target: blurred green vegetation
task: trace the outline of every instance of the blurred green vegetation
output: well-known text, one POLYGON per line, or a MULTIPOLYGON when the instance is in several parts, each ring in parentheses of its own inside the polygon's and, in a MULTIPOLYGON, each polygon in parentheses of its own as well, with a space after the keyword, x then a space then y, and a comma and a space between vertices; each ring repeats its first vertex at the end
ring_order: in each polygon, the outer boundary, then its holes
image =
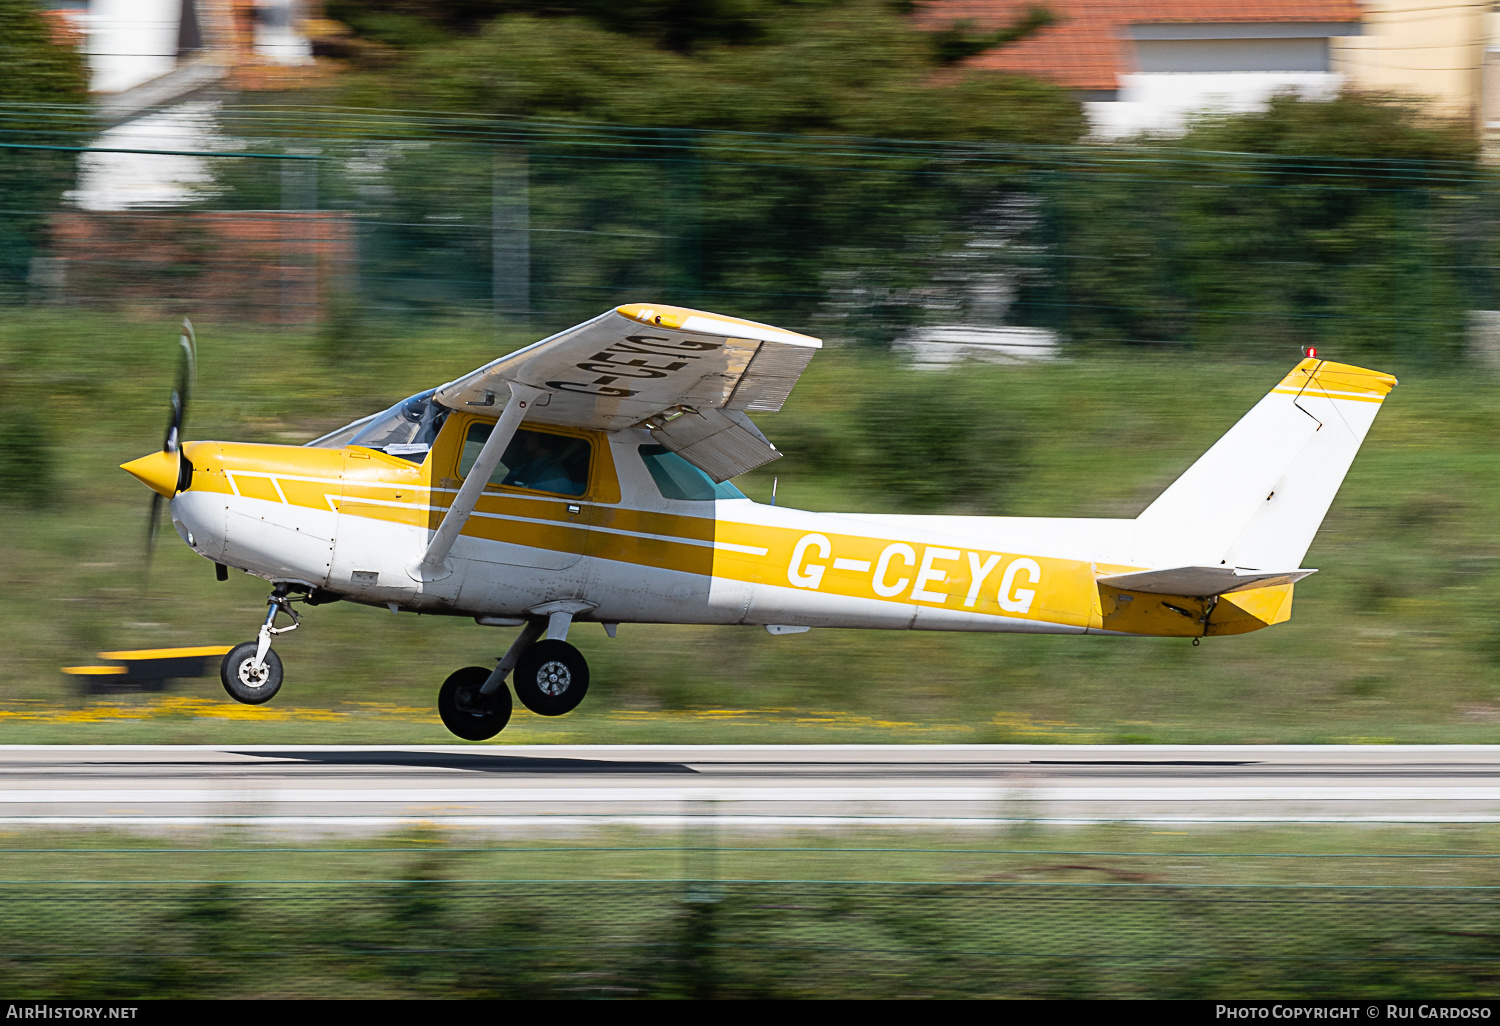
MULTIPOLYGON (((54 45, 46 23, 33 0, 0 0, 0 111, 6 111, 0 142, 24 146, 49 142, 54 125, 46 108, 55 105, 75 105, 85 100, 87 76, 83 55, 77 48, 54 45), (6 109, 14 105, 36 105, 16 116, 6 109)), ((74 182, 76 154, 29 149, 0 148, 0 304, 25 294, 31 258, 45 238, 47 216, 74 182)))
MULTIPOLYGON (((1182 348, 1240 358, 1316 345, 1351 358, 1456 367, 1475 312, 1500 309, 1500 181, 1477 160, 1473 131, 1397 99, 1351 94, 1326 102, 1277 96, 1265 111, 1203 118, 1183 140, 1104 145, 1023 145, 1001 130, 975 132, 934 122, 933 135, 899 136, 901 125, 826 128, 872 136, 742 131, 598 110, 602 122, 474 113, 420 115, 342 108, 227 108, 216 114, 218 129, 256 155, 290 152, 302 159, 214 158, 194 210, 317 210, 358 256, 319 270, 330 314, 321 327, 327 346, 358 352, 362 319, 486 312, 537 315, 536 325, 578 321, 614 303, 649 299, 803 324, 815 333, 881 350, 933 326, 1046 328, 1075 351, 1121 347, 1182 348)), ((0 229, 33 239, 4 249, 13 271, 0 299, 111 306, 155 295, 191 312, 199 289, 209 303, 226 301, 220 258, 245 259, 196 220, 170 213, 89 216, 96 240, 62 249, 70 260, 36 262, 33 242, 74 181, 71 154, 5 150, 24 165, 10 180, 38 193, 0 213, 0 229)), ((86 145, 94 136, 77 109, 0 111, 0 132, 32 131, 42 118, 57 144, 86 145)), ((311 257, 258 255, 267 275, 278 258, 294 267, 311 257)), ((281 307, 279 321, 311 320, 309 309, 281 307)))
MULTIPOLYGON (((1500 463, 1492 455, 1500 420, 1500 382, 1486 371, 1409 368, 1397 358, 1378 365, 1404 379, 1385 406, 1304 564, 1323 571, 1299 586, 1291 623, 1193 648, 1186 640, 832 631, 773 638, 758 629, 623 625, 615 641, 586 626, 572 636, 592 664, 594 687, 583 709, 555 721, 520 715, 499 741, 741 741, 1491 742, 1500 739, 1500 635, 1484 597, 1500 580, 1500 463)), ((244 641, 263 617, 266 585, 247 576, 216 584, 211 566, 165 536, 144 594, 140 551, 150 493, 114 466, 158 447, 174 370, 176 325, 168 321, 11 308, 0 323, 7 401, 33 413, 13 428, 43 440, 51 487, 38 509, 9 476, 0 512, 9 581, 0 606, 9 630, 0 658, 0 727, 7 741, 447 741, 431 710, 438 685, 453 668, 494 659, 512 634, 456 618, 403 615, 341 603, 308 611, 304 628, 278 641, 289 678, 275 704, 222 720, 141 695, 108 701, 80 696, 58 671, 100 650, 244 641), (91 718, 105 704, 125 712, 91 718)), ((1134 516, 1283 375, 1298 354, 1267 361, 1100 354, 1056 364, 914 373, 884 353, 836 346, 819 354, 783 411, 760 421, 787 456, 737 482, 763 502, 777 477, 781 504, 821 510, 929 510, 1063 516, 1134 516), (872 424, 898 426, 962 458, 890 444, 872 424), (873 421, 905 384, 921 401, 873 421), (940 403, 946 388, 966 415, 954 418, 940 403)), ((187 436, 296 443, 468 370, 537 336, 496 330, 488 320, 448 319, 410 330, 393 321, 370 326, 357 359, 333 359, 317 333, 199 324, 200 375, 187 436)), ((219 702, 221 687, 214 678, 175 685, 179 694, 219 702)))
MULTIPOLYGON (((413 130, 428 141, 385 162, 392 229, 375 233, 413 266, 485 266, 491 243, 483 229, 464 235, 454 222, 481 227, 489 213, 494 154, 434 139, 490 133, 512 153, 530 148, 533 227, 593 237, 534 237, 540 310, 631 287, 691 306, 719 296, 766 317, 815 314, 868 343, 885 344, 921 323, 1014 324, 1055 329, 1072 344, 1185 344, 1240 350, 1248 323, 1263 345, 1334 347, 1372 359, 1391 353, 1451 364, 1461 348, 1469 310, 1500 307, 1495 246, 1500 220, 1492 173, 1480 166, 1475 129, 1399 96, 1347 93, 1330 102, 1279 94, 1263 111, 1202 116, 1184 138, 1088 144, 1080 104, 1053 85, 964 65, 965 58, 1024 38, 1054 18, 1042 4, 990 29, 914 16, 915 4, 889 0, 630 0, 378 0, 329 6, 354 29, 353 73, 329 97, 358 107, 436 111, 503 122, 413 130), (632 128, 588 155, 544 136, 563 123, 587 134, 632 128)), ((486 278, 471 288, 428 281, 428 299, 483 296, 486 278)))
POLYGON ((638 0, 626 3, 560 2, 451 3, 379 0, 373 3, 332 3, 328 13, 349 23, 359 35, 347 44, 359 72, 340 87, 344 101, 360 107, 457 111, 681 129, 784 132, 1039 144, 1074 143, 1086 130, 1080 104, 1059 87, 1032 78, 957 68, 963 58, 1024 38, 1053 19, 1040 4, 999 30, 977 31, 964 24, 928 32, 910 17, 910 5, 880 0, 719 0, 703 4, 638 0))
POLYGON ((1496 921, 1494 826, 1329 826, 1151 831, 1133 826, 948 831, 790 831, 708 835, 696 822, 682 829, 602 829, 562 841, 424 831, 345 841, 192 834, 166 840, 101 833, 27 831, 0 836, 0 967, 12 998, 259 997, 1017 997, 1162 998, 1471 997, 1491 993, 1496 921))
POLYGON ((1015 145, 1003 131, 968 136, 949 125, 944 143, 888 124, 881 139, 739 132, 601 111, 614 123, 563 123, 505 117, 226 111, 223 126, 258 149, 321 153, 320 162, 219 159, 199 206, 245 210, 313 207, 350 213, 360 226, 360 266, 344 271, 352 297, 387 312, 487 310, 508 270, 502 255, 525 232, 530 310, 578 321, 602 306, 641 298, 735 310, 768 320, 797 319, 828 335, 881 349, 926 325, 1047 328, 1072 347, 1171 346, 1246 356, 1316 345, 1362 359, 1453 365, 1460 361, 1472 310, 1500 309, 1500 182, 1478 162, 1473 131, 1397 98, 1348 93, 1330 102, 1277 96, 1265 111, 1204 117, 1183 140, 1059 146, 1015 145))
POLYGON ((84 56, 77 48, 56 45, 46 22, 34 0, 0 0, 0 66, 5 67, 6 73, 0 80, 0 103, 69 103, 81 100, 87 88, 84 56))
POLYGON ((1464 125, 1428 117, 1418 104, 1398 98, 1347 93, 1332 101, 1307 101, 1288 95, 1273 97, 1265 111, 1202 117, 1183 139, 1152 143, 1133 160, 1105 164, 1093 175, 1064 175, 1055 190, 1056 246, 1070 264, 1065 275, 1055 275, 1061 309, 1053 319, 1076 341, 1186 343, 1231 350, 1245 346, 1248 323, 1258 346, 1331 346, 1346 354, 1451 363, 1461 353, 1468 310, 1496 306, 1493 220, 1497 210, 1492 187, 1478 169, 1476 140, 1464 125))

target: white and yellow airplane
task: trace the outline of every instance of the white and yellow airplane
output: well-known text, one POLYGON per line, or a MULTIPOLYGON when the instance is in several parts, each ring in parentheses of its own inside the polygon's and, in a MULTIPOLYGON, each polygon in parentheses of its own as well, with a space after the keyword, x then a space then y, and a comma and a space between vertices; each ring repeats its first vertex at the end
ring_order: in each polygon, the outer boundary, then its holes
POLYGON ((347 599, 392 610, 470 616, 483 625, 522 627, 497 666, 458 669, 441 687, 438 706, 445 724, 462 739, 487 740, 504 728, 512 711, 506 676, 525 707, 548 716, 575 709, 589 685, 588 665, 566 638, 573 621, 598 621, 612 637, 619 623, 748 624, 782 635, 822 627, 1193 637, 1245 633, 1289 619, 1294 582, 1314 572, 1299 565, 1394 378, 1387 374, 1310 358, 1301 363, 1135 520, 819 513, 753 502, 727 481, 781 455, 746 415, 779 410, 821 341, 762 324, 683 308, 628 304, 301 446, 202 441, 178 444, 185 384, 163 450, 123 466, 166 499, 179 536, 224 576, 233 566, 274 584, 260 635, 226 654, 221 674, 227 692, 239 702, 262 703, 278 692, 283 672, 272 638, 299 623, 290 603, 347 599))

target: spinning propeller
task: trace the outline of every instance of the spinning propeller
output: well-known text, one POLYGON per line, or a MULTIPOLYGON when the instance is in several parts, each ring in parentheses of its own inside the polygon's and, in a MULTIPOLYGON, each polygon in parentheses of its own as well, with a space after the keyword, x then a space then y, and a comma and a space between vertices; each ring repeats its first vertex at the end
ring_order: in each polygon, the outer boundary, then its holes
POLYGON ((185 318, 179 342, 180 348, 177 381, 171 396, 171 411, 161 451, 126 463, 121 467, 153 490, 147 530, 146 552, 148 567, 153 553, 163 500, 169 500, 191 483, 192 465, 181 453, 182 436, 191 388, 196 376, 196 343, 190 321, 185 318))

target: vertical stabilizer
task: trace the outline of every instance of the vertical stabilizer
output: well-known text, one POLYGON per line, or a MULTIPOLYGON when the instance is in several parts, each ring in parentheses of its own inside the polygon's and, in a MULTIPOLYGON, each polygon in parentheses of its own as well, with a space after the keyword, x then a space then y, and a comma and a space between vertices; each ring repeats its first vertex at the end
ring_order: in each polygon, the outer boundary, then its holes
POLYGON ((1146 566, 1224 566, 1257 569, 1298 568, 1385 396, 1397 384, 1395 377, 1376 371, 1314 359, 1305 359, 1140 515, 1137 521, 1135 561, 1146 566))

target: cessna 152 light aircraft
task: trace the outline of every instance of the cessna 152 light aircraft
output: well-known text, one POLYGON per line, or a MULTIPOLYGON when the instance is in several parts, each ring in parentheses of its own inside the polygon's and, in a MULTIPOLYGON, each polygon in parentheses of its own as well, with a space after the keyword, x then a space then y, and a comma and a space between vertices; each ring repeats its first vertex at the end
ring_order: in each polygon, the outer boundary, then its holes
POLYGON ((272 639, 299 624, 291 604, 347 599, 392 610, 472 616, 482 625, 519 626, 519 635, 495 667, 460 668, 440 688, 442 721, 460 738, 485 741, 504 729, 512 711, 507 675, 519 701, 537 714, 560 715, 577 707, 589 685, 588 665, 566 638, 574 621, 600 622, 612 637, 619 623, 746 624, 780 635, 825 627, 1193 637, 1239 634, 1286 621, 1304 555, 1394 378, 1380 372, 1306 358, 1136 519, 1067 519, 819 513, 755 503, 728 481, 781 455, 746 414, 779 411, 820 340, 728 316, 666 306, 627 304, 301 446, 180 440, 189 374, 183 373, 163 450, 123 465, 170 503, 171 521, 186 544, 206 559, 262 577, 274 586, 258 637, 227 652, 220 676, 233 699, 256 705, 276 695, 284 676, 272 639))

